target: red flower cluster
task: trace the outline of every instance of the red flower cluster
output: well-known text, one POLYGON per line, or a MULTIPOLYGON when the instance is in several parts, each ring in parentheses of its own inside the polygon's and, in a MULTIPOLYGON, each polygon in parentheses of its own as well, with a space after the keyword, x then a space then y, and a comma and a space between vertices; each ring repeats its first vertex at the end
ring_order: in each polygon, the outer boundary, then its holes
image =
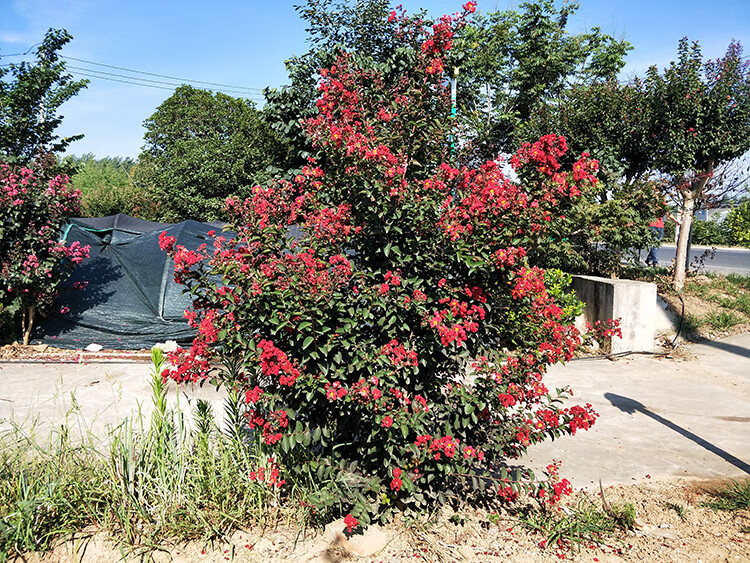
POLYGON ((279 384, 287 386, 292 386, 300 375, 300 371, 294 366, 285 353, 277 348, 272 342, 265 340, 261 340, 257 346, 261 352, 259 358, 262 376, 278 379, 279 384))
POLYGON ((417 366, 417 353, 412 350, 407 351, 403 345, 394 339, 382 347, 381 353, 386 356, 393 365, 398 368, 404 367, 417 366))

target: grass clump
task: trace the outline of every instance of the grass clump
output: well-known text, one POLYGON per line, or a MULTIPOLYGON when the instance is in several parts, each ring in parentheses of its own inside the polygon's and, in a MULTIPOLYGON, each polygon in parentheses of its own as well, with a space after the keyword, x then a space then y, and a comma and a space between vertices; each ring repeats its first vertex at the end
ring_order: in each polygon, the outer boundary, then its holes
POLYGON ((741 323, 744 321, 743 317, 731 311, 721 310, 723 311, 719 311, 708 313, 705 317, 705 322, 714 329, 719 330, 724 330, 741 323))
POLYGON ((732 482, 710 490, 708 492, 712 499, 703 503, 701 505, 716 510, 730 511, 745 510, 750 509, 750 478, 742 482, 734 480, 732 482))
POLYGON ((156 549, 166 539, 210 541, 225 537, 235 529, 268 522, 278 515, 278 484, 257 478, 258 470, 275 464, 259 453, 253 438, 242 431, 237 424, 243 418, 239 401, 227 401, 228 418, 236 423, 224 432, 216 426, 210 405, 199 400, 192 413, 193 425, 179 407, 170 408, 161 374, 164 362, 161 352, 154 350, 151 379, 153 410, 149 419, 140 412, 132 419, 128 418, 111 431, 103 446, 90 435, 72 437, 68 421, 44 441, 16 425, 0 435, 0 563, 26 552, 50 550, 56 542, 90 526, 105 530, 126 547, 156 549))
POLYGON ((635 528, 635 507, 630 503, 621 503, 609 504, 603 509, 599 507, 586 496, 573 508, 563 507, 528 507, 520 512, 518 518, 521 524, 528 529, 541 534, 546 538, 539 544, 543 547, 566 549, 580 548, 581 544, 602 544, 609 540, 618 529, 629 530, 635 528))

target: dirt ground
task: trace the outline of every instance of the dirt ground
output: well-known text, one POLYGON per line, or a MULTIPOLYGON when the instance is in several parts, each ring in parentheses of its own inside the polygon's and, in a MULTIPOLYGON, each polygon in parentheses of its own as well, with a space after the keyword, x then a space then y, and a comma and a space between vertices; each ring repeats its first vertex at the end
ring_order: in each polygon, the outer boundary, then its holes
MULTIPOLYGON (((119 560, 181 563, 234 561, 241 562, 325 562, 352 561, 394 563, 413 561, 444 562, 480 562, 539 563, 564 560, 586 562, 652 561, 657 562, 750 562, 750 511, 722 512, 700 506, 708 498, 707 489, 716 486, 716 482, 680 480, 661 482, 644 482, 627 486, 608 487, 604 492, 607 502, 630 502, 636 507, 637 531, 618 531, 601 543, 585 542, 579 546, 545 545, 545 535, 529 531, 515 516, 477 511, 454 513, 448 509, 421 522, 393 524, 382 529, 385 539, 377 552, 361 557, 336 544, 321 530, 301 530, 282 526, 272 529, 254 529, 236 532, 227 543, 208 545, 194 543, 169 545, 158 551, 139 549, 127 552, 108 540, 105 532, 91 531, 56 547, 52 552, 16 560, 38 563, 76 562, 101 563, 119 560)), ((562 502, 557 509, 564 512, 580 502, 590 502, 601 507, 601 492, 577 491, 572 497, 562 502)))

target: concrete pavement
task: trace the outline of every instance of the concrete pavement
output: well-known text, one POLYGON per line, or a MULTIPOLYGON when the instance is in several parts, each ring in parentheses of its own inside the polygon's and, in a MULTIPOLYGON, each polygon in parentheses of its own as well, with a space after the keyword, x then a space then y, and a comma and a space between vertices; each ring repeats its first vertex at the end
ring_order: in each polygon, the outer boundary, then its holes
POLYGON ((549 371, 546 382, 549 389, 570 384, 575 394, 572 404, 591 403, 601 416, 590 430, 532 447, 522 463, 537 469, 553 458, 563 461, 561 475, 569 478, 575 487, 592 487, 600 481, 606 485, 672 477, 733 478, 750 477, 750 332, 716 341, 690 345, 686 350, 692 357, 689 361, 644 355, 630 356, 613 361, 603 359, 574 361, 565 366, 555 366, 549 371))
MULTIPOLYGON (((573 403, 591 403, 601 416, 592 429, 534 446, 520 463, 539 469, 555 458, 563 461, 561 474, 570 479, 575 487, 597 486, 600 479, 605 485, 671 477, 734 478, 750 476, 750 332, 717 341, 691 345, 688 349, 690 360, 634 355, 613 361, 605 359, 577 360, 565 366, 554 366, 547 375, 546 384, 551 389, 569 384, 575 392, 573 403)), ((146 413, 150 411, 149 364, 132 362, 85 364, 49 364, 0 362, 0 433, 15 423, 28 427, 35 419, 37 436, 68 419, 72 430, 104 436, 109 428, 140 408, 146 413)), ((222 416, 224 394, 209 386, 170 391, 171 404, 189 405, 198 397, 210 400, 218 417, 222 416)))

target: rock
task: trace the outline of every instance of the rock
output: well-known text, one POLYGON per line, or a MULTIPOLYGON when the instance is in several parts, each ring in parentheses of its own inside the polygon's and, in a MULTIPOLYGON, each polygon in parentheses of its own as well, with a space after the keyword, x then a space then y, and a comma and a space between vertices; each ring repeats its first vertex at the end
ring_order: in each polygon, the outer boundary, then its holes
POLYGON ((326 555, 334 557, 340 555, 339 550, 333 548, 341 548, 351 554, 361 557, 370 557, 384 549, 391 539, 387 532, 377 525, 372 525, 360 532, 347 535, 345 532, 346 527, 342 518, 327 525, 325 529, 325 536, 331 542, 332 546, 328 548, 326 555))

